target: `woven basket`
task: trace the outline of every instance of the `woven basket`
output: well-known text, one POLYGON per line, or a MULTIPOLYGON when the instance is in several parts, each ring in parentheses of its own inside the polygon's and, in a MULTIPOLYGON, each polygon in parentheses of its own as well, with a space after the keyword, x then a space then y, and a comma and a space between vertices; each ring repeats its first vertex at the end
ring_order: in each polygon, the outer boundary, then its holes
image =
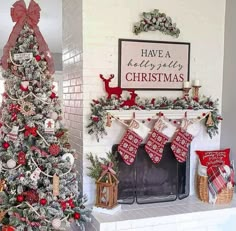
MULTIPOLYGON (((208 189, 208 177, 204 176, 197 175, 197 191, 199 199, 204 202, 209 202, 208 189)), ((234 189, 234 188, 229 189, 227 188, 226 188, 222 190, 217 196, 216 204, 225 204, 230 203, 233 197, 234 189)))

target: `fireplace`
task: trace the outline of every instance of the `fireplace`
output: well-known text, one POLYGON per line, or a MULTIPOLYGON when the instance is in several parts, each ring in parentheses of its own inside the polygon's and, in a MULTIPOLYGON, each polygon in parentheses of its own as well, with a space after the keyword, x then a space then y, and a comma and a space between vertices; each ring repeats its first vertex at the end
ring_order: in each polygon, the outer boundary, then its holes
MULTIPOLYGON (((153 203, 162 202, 173 201, 177 199, 182 199, 188 197, 189 193, 190 167, 190 163, 189 152, 188 157, 186 163, 179 163, 176 159, 171 149, 170 144, 172 143, 167 143, 164 148, 163 156, 161 160, 158 164, 154 164, 149 157, 144 148, 144 144, 140 145, 137 154, 134 164, 130 166, 126 165, 123 160, 119 154, 117 156, 119 163, 119 171, 120 169, 119 177, 118 200, 120 204, 131 204, 135 202, 139 204, 153 203)), ((117 151, 118 145, 113 145, 112 150, 114 154, 117 151)))

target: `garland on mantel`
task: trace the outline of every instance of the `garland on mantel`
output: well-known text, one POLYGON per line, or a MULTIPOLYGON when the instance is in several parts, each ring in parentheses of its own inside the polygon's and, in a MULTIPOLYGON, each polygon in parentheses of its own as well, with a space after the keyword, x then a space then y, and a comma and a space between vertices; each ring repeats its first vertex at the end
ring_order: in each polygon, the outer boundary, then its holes
POLYGON ((208 116, 206 117, 205 122, 206 130, 211 138, 218 133, 218 126, 221 119, 223 118, 219 115, 217 107, 218 105, 218 100, 213 101, 210 97, 203 97, 198 99, 189 97, 179 98, 173 99, 169 99, 166 97, 157 98, 141 100, 139 97, 136 101, 136 105, 131 107, 127 106, 122 107, 121 105, 124 103, 124 99, 118 99, 114 97, 107 99, 106 97, 102 97, 97 100, 93 100, 91 104, 91 114, 89 119, 89 123, 87 126, 89 135, 95 134, 97 141, 105 135, 107 135, 106 126, 107 110, 167 110, 171 110, 169 109, 176 110, 195 110, 206 109, 210 110, 213 122, 210 125, 206 123, 208 116))

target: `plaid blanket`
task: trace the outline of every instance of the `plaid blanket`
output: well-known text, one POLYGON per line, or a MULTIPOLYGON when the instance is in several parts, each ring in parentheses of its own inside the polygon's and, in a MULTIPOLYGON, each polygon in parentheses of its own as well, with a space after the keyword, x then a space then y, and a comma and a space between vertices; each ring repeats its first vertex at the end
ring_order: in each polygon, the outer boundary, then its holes
POLYGON ((209 200, 214 203, 216 202, 217 196, 225 187, 233 187, 234 185, 234 172, 233 168, 226 165, 222 165, 218 167, 210 167, 208 170, 208 178, 209 196, 209 200))

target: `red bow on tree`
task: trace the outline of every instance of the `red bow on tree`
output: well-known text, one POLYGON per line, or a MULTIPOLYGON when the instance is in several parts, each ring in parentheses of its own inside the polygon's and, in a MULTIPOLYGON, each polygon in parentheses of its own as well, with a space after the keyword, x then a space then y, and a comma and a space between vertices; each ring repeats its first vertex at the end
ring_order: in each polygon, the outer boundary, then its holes
POLYGON ((26 125, 25 128, 24 136, 28 137, 29 136, 31 135, 35 137, 37 136, 37 127, 30 127, 26 125))
POLYGON ((9 53, 10 49, 14 46, 19 35, 25 23, 26 23, 33 29, 39 45, 39 51, 44 53, 46 61, 47 61, 48 65, 48 69, 51 74, 53 74, 55 70, 54 71, 54 66, 51 54, 50 53, 48 46, 43 37, 37 25, 39 21, 40 17, 40 10, 41 10, 39 6, 35 1, 31 1, 27 10, 24 0, 20 0, 15 3, 14 3, 12 8, 11 9, 11 15, 13 22, 17 22, 16 23, 12 31, 8 41, 3 50, 2 65, 3 68, 6 69, 8 68, 8 63, 7 61, 9 57, 9 53))

